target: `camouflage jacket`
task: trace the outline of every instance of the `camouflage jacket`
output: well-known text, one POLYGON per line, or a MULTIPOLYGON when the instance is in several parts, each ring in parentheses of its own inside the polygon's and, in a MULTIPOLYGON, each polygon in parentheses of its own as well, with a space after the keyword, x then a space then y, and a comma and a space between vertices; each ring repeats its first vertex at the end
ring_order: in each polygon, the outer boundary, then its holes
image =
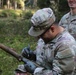
POLYGON ((36 51, 37 57, 37 63, 41 66, 39 67, 43 67, 45 69, 41 71, 36 73, 35 75, 73 75, 74 67, 75 69, 74 64, 75 64, 74 61, 76 47, 75 40, 67 31, 65 31, 56 36, 56 38, 48 43, 49 44, 43 44, 45 43, 41 40, 38 44, 36 51))
POLYGON ((59 23, 59 25, 60 25, 67 29, 74 37, 76 40, 76 15, 72 15, 69 11, 69 13, 65 14, 61 19, 59 23))

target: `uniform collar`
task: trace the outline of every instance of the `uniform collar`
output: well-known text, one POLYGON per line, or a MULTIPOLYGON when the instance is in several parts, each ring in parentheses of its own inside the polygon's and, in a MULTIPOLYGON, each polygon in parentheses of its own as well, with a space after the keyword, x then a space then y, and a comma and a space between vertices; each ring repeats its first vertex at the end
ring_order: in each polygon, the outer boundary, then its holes
POLYGON ((76 15, 74 15, 70 12, 69 11, 67 18, 66 16, 66 20, 70 20, 70 22, 74 20, 76 21, 76 15))
POLYGON ((59 40, 66 31, 65 29, 64 31, 58 34, 53 40, 49 42, 50 43, 48 44, 53 43, 55 44, 58 40, 58 38, 59 40))

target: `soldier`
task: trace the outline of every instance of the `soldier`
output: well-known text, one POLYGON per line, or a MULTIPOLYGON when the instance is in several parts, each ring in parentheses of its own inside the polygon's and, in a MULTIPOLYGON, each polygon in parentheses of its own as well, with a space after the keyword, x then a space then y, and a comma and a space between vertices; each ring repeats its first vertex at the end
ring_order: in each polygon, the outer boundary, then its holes
POLYGON ((30 75, 28 72, 27 73, 24 67, 24 65, 18 65, 18 67, 19 68, 15 69, 15 75, 30 75))
MULTIPOLYGON (((75 39, 71 36, 73 35, 70 35, 68 31, 67 31, 62 27, 57 24, 55 16, 51 8, 44 8, 39 10, 35 13, 34 14, 31 19, 32 25, 29 31, 28 30, 29 35, 39 38, 41 38, 44 42, 45 43, 41 43, 42 47, 39 51, 39 49, 36 49, 35 53, 31 52, 29 48, 29 50, 25 50, 26 56, 29 57, 33 57, 32 56, 36 57, 36 60, 35 60, 32 58, 32 60, 36 61, 37 64, 38 62, 38 65, 34 64, 31 65, 34 65, 30 67, 29 65, 25 65, 25 69, 29 72, 35 75, 73 75, 74 73, 75 68, 74 66, 75 62, 74 64, 75 53, 74 51, 76 50, 76 46, 75 39)), ((38 45, 37 48, 39 48, 38 45)))
POLYGON ((70 12, 69 12, 62 17, 59 23, 59 25, 60 25, 67 29, 74 37, 76 40, 76 0, 67 0, 68 4, 70 8, 70 12))

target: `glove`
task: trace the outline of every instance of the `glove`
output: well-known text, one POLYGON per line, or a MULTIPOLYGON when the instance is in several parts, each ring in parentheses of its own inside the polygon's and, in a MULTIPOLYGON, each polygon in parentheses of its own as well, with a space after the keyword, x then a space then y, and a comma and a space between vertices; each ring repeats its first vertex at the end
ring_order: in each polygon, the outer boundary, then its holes
POLYGON ((36 70, 37 65, 34 65, 36 64, 30 61, 29 61, 25 64, 24 65, 24 66, 27 72, 32 73, 33 75, 35 68, 36 70))
POLYGON ((36 61, 36 54, 31 50, 30 49, 29 45, 28 47, 25 47, 22 51, 21 55, 26 58, 30 60, 32 60, 36 61))
POLYGON ((27 62, 24 66, 27 72, 34 74, 36 73, 43 72, 41 71, 45 68, 40 67, 36 64, 35 63, 30 61, 31 62, 27 62))

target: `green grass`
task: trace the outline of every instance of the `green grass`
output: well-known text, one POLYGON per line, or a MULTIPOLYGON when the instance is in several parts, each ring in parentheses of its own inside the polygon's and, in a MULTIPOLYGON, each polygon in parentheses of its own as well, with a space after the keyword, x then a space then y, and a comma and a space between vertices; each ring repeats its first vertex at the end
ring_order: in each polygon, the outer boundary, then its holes
MULTIPOLYGON (((28 46, 29 43, 31 48, 33 50, 34 50, 36 45, 36 41, 35 38, 28 35, 28 31, 30 27, 30 23, 29 20, 16 19, 8 18, 6 19, 0 19, 0 43, 5 44, 3 45, 7 46, 11 48, 14 48, 16 52, 20 54, 22 49, 27 46, 28 46)), ((14 75, 14 73, 13 73, 16 68, 17 68, 18 64, 23 64, 23 62, 19 62, 16 58, 12 57, 12 56, 1 49, 0 50, 0 70, 2 70, 2 74, 0 75, 14 75)))

